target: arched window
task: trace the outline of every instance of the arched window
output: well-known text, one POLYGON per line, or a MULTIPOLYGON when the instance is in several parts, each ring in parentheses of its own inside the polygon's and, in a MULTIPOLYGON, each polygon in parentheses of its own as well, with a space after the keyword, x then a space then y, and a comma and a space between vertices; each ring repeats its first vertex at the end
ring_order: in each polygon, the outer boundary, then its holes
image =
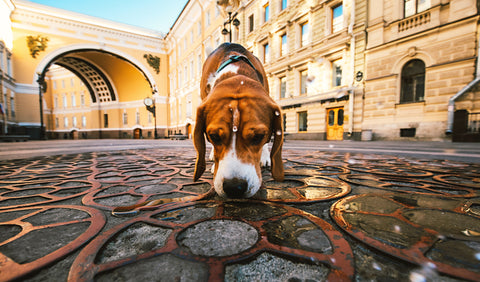
POLYGON ((400 103, 407 103, 424 101, 425 85, 425 63, 417 58, 406 63, 402 69, 401 78, 401 88, 400 103))

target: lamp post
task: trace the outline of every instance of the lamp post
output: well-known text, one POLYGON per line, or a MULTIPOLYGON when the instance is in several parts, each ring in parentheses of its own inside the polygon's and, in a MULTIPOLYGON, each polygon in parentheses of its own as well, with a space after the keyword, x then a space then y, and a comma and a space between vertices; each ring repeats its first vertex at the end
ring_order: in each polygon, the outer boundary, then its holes
POLYGON ((221 32, 223 36, 224 35, 229 35, 229 42, 232 42, 232 25, 236 27, 237 27, 240 25, 240 21, 236 18, 237 14, 237 12, 236 12, 232 14, 232 6, 227 6, 226 9, 225 9, 228 14, 228 18, 224 23, 224 27, 221 32), (227 29, 227 26, 229 26, 229 29, 227 29))
POLYGON ((37 77, 37 82, 39 86, 39 97, 40 117, 40 128, 39 139, 44 141, 45 137, 44 123, 43 114, 43 93, 45 92, 46 88, 46 84, 44 78, 44 74, 45 73, 41 72, 37 73, 38 79, 37 77))
POLYGON ((152 113, 154 118, 154 139, 157 139, 157 130, 156 113, 156 106, 153 99, 149 97, 148 97, 144 99, 144 103, 146 107, 146 109, 152 113))

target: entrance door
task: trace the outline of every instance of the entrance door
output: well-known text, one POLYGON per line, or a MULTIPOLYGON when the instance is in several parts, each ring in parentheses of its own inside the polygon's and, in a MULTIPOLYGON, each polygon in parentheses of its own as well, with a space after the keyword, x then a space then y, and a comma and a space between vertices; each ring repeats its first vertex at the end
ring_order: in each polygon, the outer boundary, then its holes
POLYGON ((136 128, 135 130, 134 128, 134 139, 140 139, 141 137, 141 130, 140 128, 136 128))
POLYGON ((343 135, 344 131, 343 127, 344 121, 344 111, 343 107, 339 107, 337 108, 333 108, 327 109, 327 140, 343 140, 343 135))

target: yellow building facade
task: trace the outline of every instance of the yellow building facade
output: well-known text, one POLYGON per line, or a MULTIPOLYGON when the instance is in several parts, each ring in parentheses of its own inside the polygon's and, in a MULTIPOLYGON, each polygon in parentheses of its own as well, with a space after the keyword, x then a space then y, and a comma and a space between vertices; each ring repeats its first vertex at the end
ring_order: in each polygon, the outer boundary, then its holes
POLYGON ((242 44, 263 62, 270 86, 270 95, 282 108, 286 137, 292 139, 343 140, 438 140, 476 141, 480 124, 480 94, 477 85, 480 81, 478 68, 479 15, 477 2, 473 0, 282 0, 188 1, 167 34, 155 32, 19 0, 2 0, 2 26, 1 37, 2 73, 1 102, 5 113, 2 117, 2 134, 27 134, 34 138, 154 138, 156 132, 159 138, 180 134, 190 137, 195 123, 196 109, 200 103, 199 86, 203 62, 211 51, 224 42, 230 41, 242 44), (145 108, 144 101, 148 96, 154 99, 155 110, 145 108), (39 90, 43 98, 39 102, 39 90))

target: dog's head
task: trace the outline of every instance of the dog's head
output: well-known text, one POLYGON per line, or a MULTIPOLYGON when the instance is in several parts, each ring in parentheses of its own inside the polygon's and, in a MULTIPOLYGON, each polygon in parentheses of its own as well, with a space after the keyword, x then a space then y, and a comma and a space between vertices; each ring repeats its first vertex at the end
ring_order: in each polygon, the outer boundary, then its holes
POLYGON ((197 157, 194 176, 195 181, 202 175, 206 167, 205 158, 205 136, 213 146, 215 167, 214 174, 214 188, 219 195, 234 198, 247 198, 253 196, 259 189, 262 182, 260 162, 263 146, 270 141, 272 135, 275 137, 270 155, 273 178, 278 181, 283 181, 284 173, 281 152, 283 141, 282 116, 279 108, 258 81, 239 75, 228 78, 217 83, 197 110, 197 115, 194 133, 194 144, 197 151, 197 157))

